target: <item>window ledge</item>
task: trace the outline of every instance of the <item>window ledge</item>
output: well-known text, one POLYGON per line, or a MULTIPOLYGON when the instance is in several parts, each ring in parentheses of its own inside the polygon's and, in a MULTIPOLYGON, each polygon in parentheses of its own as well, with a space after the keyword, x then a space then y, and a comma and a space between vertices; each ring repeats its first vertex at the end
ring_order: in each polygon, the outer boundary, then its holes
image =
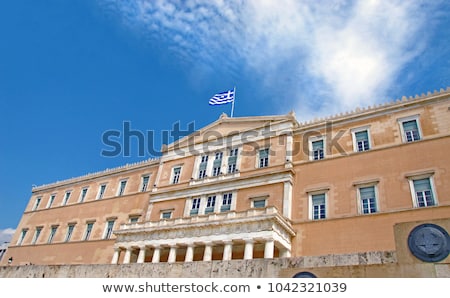
POLYGON ((200 179, 194 179, 189 182, 189 186, 201 185, 202 184, 207 183, 220 181, 235 178, 240 177, 240 172, 234 172, 236 173, 228 174, 221 174, 223 175, 208 177, 210 176, 200 179))

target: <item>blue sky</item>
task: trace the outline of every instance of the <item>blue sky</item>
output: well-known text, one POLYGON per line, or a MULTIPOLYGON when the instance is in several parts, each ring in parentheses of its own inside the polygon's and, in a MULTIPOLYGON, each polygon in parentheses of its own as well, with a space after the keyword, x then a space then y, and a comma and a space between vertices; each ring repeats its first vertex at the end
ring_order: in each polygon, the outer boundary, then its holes
POLYGON ((170 130, 177 121, 183 129, 194 121, 196 130, 216 120, 222 112, 230 113, 230 105, 209 107, 208 99, 215 93, 236 87, 236 100, 234 116, 285 114, 294 109, 299 121, 392 100, 450 86, 450 1, 367 1, 274 1, 216 1, 74 0, 16 0, 0 2, 0 242, 7 241, 18 223, 31 194, 31 186, 49 183, 145 159, 150 156, 139 156, 136 143, 131 142, 129 156, 104 157, 101 151, 111 149, 102 142, 102 135, 109 130, 123 131, 123 122, 128 122, 132 130, 154 131, 153 150, 161 147, 161 130, 170 130))

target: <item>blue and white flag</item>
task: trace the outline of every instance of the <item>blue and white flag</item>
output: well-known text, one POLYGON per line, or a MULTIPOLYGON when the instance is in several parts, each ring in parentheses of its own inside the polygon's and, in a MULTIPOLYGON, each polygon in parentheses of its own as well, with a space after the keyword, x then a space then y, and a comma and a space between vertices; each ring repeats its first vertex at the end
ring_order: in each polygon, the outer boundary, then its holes
POLYGON ((215 94, 209 101, 209 105, 219 105, 229 103, 234 101, 234 96, 235 91, 233 89, 224 92, 215 94))

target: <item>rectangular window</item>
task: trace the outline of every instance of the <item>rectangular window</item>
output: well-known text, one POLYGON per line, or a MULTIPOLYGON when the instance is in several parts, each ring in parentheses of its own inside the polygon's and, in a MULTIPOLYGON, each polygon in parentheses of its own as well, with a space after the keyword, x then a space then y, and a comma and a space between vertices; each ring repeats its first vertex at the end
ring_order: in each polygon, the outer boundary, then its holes
POLYGON ((192 203, 190 213, 190 215, 196 215, 200 212, 199 211, 200 206, 201 198, 194 198, 193 200, 192 198, 192 203))
POLYGON ((312 219, 316 220, 318 219, 322 219, 326 218, 326 206, 325 193, 321 194, 316 194, 311 196, 312 212, 312 219))
POLYGON ((75 225, 73 224, 69 224, 67 230, 66 236, 65 238, 65 242, 71 241, 70 240, 72 236, 75 225))
POLYGON ((198 179, 202 179, 206 177, 206 169, 200 169, 199 172, 198 179))
POLYGON ((172 184, 176 184, 179 183, 180 175, 181 171, 181 167, 176 167, 172 169, 174 170, 173 171, 172 184))
POLYGON ((213 164, 213 176, 219 176, 221 173, 222 160, 223 156, 223 152, 219 152, 215 153, 215 158, 213 164))
POLYGON ((170 219, 172 216, 172 211, 162 211, 161 214, 161 218, 164 219, 170 219))
POLYGON ((97 199, 102 199, 104 196, 104 194, 106 190, 106 184, 101 184, 103 185, 100 185, 97 197, 97 199))
POLYGON ((52 243, 55 235, 57 231, 58 226, 52 226, 51 229, 49 237, 47 243, 52 243))
POLYGON ((35 233, 32 241, 32 244, 36 244, 37 241, 41 233, 42 229, 42 227, 36 227, 35 233))
POLYGON ((432 206, 436 205, 435 199, 433 193, 431 185, 430 178, 426 178, 422 179, 419 179, 413 180, 413 183, 416 200, 416 206, 419 207, 423 207, 432 206))
POLYGON ((227 172, 230 174, 233 173, 235 173, 237 168, 236 167, 237 162, 238 150, 236 147, 235 149, 231 149, 229 153, 228 162, 227 172))
POLYGON ((218 167, 213 167, 213 172, 212 176, 213 176, 215 177, 220 175, 221 171, 220 172, 221 168, 220 166, 218 167))
POLYGON ((63 206, 67 205, 68 202, 70 198, 71 192, 69 191, 68 190, 65 194, 62 205, 63 206))
POLYGON ((232 193, 224 193, 222 199, 222 205, 220 209, 222 209, 219 211, 223 212, 231 210, 232 198, 232 193))
POLYGON ((22 245, 23 242, 28 231, 28 229, 22 229, 20 236, 18 240, 17 245, 22 245))
POLYGON ((266 207, 266 199, 255 199, 257 200, 253 200, 253 208, 262 208, 266 207))
POLYGON ((139 216, 130 216, 129 219, 129 223, 137 223, 139 219, 139 216))
POLYGON ((87 194, 88 188, 86 187, 87 188, 83 188, 81 192, 79 201, 80 203, 84 202, 85 199, 87 194))
POLYGON ((124 194, 127 182, 127 180, 122 180, 124 181, 120 181, 118 193, 118 194, 116 195, 121 196, 124 194))
POLYGON ((214 212, 215 205, 216 201, 216 196, 214 195, 207 197, 207 204, 205 210, 205 214, 214 212))
POLYGON ((419 129, 417 121, 417 119, 412 119, 414 120, 403 121, 402 124, 404 136, 404 140, 407 142, 411 142, 415 141, 420 140, 420 136, 419 129))
POLYGON ((40 204, 42 199, 41 197, 37 197, 34 205, 32 209, 32 211, 38 210, 36 209, 38 208, 40 204))
POLYGON ((104 235, 103 239, 110 239, 112 235, 114 226, 115 220, 110 220, 106 222, 108 223, 107 224, 106 226, 104 235))
POLYGON ((318 141, 314 141, 311 143, 312 149, 312 156, 313 160, 319 160, 324 159, 324 141, 322 140, 316 140, 318 141))
POLYGON ((218 176, 221 174, 222 162, 223 152, 216 152, 214 159, 213 166, 213 176, 218 176))
POLYGON ((202 179, 206 177, 207 175, 207 171, 208 157, 207 155, 203 155, 202 157, 201 155, 201 161, 199 167, 199 172, 198 179, 202 179))
POLYGON ((56 195, 51 195, 49 199, 49 201, 47 207, 48 208, 50 208, 52 205, 55 199, 56 195))
POLYGON ((369 214, 376 213, 377 211, 376 197, 375 186, 369 186, 367 187, 360 187, 359 189, 360 203, 361 213, 365 214, 369 214))
POLYGON ((266 148, 259 151, 259 167, 261 168, 270 166, 269 165, 269 150, 270 149, 266 148))
POLYGON ((363 130, 354 133, 355 143, 355 151, 359 152, 366 151, 370 149, 369 137, 368 130, 363 130))
POLYGON ((86 225, 86 230, 84 236, 84 238, 82 238, 86 241, 89 240, 92 232, 94 223, 92 222, 88 222, 86 225))
POLYGON ((142 178, 141 187, 140 191, 143 192, 145 192, 146 191, 148 186, 150 176, 149 178, 148 174, 147 176, 143 176, 142 178))
POLYGON ((234 173, 236 172, 237 168, 236 169, 236 164, 234 163, 230 164, 228 166, 228 172, 229 174, 234 173))

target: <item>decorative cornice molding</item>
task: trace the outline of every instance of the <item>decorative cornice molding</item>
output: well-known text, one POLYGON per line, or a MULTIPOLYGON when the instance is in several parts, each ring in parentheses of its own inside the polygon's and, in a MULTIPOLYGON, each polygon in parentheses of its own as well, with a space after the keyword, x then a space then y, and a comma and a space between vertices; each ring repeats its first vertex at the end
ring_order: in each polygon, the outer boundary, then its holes
POLYGON ((297 130, 302 130, 307 129, 313 126, 323 125, 327 122, 332 121, 343 121, 358 117, 371 115, 377 113, 392 110, 399 108, 424 102, 430 100, 441 99, 446 96, 450 96, 450 87, 448 87, 444 90, 442 87, 439 91, 435 90, 432 92, 427 92, 427 94, 422 93, 421 95, 417 95, 408 97, 404 96, 400 99, 393 100, 389 102, 380 103, 363 107, 358 107, 353 110, 342 112, 337 114, 313 119, 302 122, 299 122, 299 126, 297 130))
POLYGON ((216 241, 225 240, 239 240, 248 237, 252 237, 255 239, 269 237, 275 238, 285 246, 290 246, 290 239, 296 234, 288 220, 283 217, 275 207, 267 207, 264 209, 252 209, 242 212, 231 212, 186 218, 172 219, 161 221, 127 224, 121 225, 119 230, 113 231, 117 237, 115 246, 128 246, 132 243, 136 243, 144 241, 167 245, 171 243, 175 244, 179 243, 186 243, 190 241, 202 242, 208 240, 216 241))
POLYGON ((106 169, 98 172, 90 173, 77 177, 69 178, 64 180, 58 181, 51 183, 38 186, 33 186, 32 191, 33 193, 49 189, 66 185, 85 181, 115 174, 123 172, 130 170, 134 170, 138 168, 153 165, 159 164, 160 158, 151 158, 146 160, 129 164, 127 164, 114 168, 106 169))
POLYGON ((208 183, 193 185, 187 188, 178 189, 160 189, 156 192, 150 194, 150 202, 158 202, 156 201, 175 199, 186 197, 195 196, 201 194, 213 192, 217 193, 239 189, 253 187, 263 185, 280 183, 289 181, 291 182, 296 172, 290 168, 280 168, 275 172, 265 172, 253 175, 237 177, 231 179, 219 180, 208 183))

